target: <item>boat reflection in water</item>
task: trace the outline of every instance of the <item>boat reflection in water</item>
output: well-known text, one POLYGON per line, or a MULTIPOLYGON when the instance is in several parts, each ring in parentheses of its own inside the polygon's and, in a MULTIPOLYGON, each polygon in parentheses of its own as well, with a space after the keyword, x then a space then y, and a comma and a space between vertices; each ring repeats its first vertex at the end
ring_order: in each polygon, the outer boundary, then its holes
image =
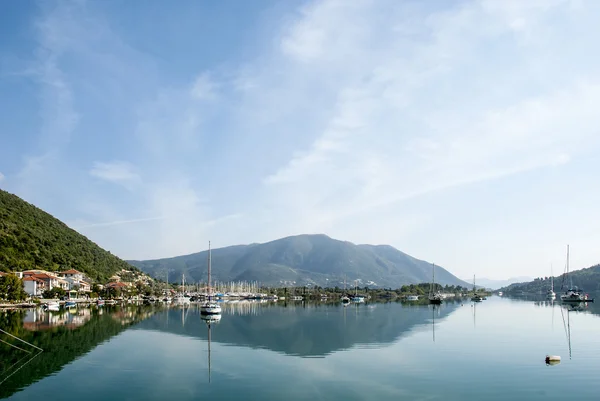
POLYGON ((208 338, 207 342, 208 346, 208 378, 209 384, 211 381, 211 325, 217 323, 221 320, 222 315, 218 314, 208 315, 201 314, 201 319, 206 322, 207 328, 207 334, 208 338))

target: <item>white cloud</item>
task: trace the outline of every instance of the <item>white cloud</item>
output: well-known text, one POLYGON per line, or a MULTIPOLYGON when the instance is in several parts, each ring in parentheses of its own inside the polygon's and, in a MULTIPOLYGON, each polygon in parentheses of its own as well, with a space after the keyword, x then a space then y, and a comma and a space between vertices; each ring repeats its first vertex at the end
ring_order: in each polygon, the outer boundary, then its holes
POLYGON ((0 171, 0 182, 2 182, 5 178, 4 173, 3 175, 0 171))
MULTIPOLYGON (((116 143, 127 144, 127 155, 118 152, 119 146, 101 151, 88 160, 135 160, 135 166, 125 162, 97 162, 91 170, 64 168, 64 174, 79 170, 137 191, 106 192, 96 179, 87 197, 102 205, 81 199, 81 215, 72 218, 101 244, 123 256, 139 258, 166 256, 203 249, 208 238, 219 244, 261 241, 303 232, 325 232, 339 238, 360 242, 390 243, 419 257, 433 257, 442 265, 449 253, 474 254, 466 240, 472 227, 454 225, 454 231, 437 226, 443 206, 433 201, 464 190, 464 198, 455 202, 448 225, 468 219, 472 211, 462 207, 482 195, 474 189, 497 179, 509 188, 503 196, 524 190, 517 185, 521 177, 570 169, 600 148, 595 132, 600 122, 594 107, 600 99, 600 57, 588 52, 600 32, 593 17, 600 6, 593 2, 553 1, 507 1, 424 2, 327 0, 310 2, 284 18, 269 18, 264 24, 282 24, 266 30, 274 35, 245 51, 243 65, 234 65, 238 56, 216 66, 207 59, 201 71, 180 76, 151 55, 141 55, 106 25, 87 15, 86 10, 67 7, 48 13, 42 26, 46 38, 41 51, 43 86, 49 90, 43 113, 48 145, 69 143, 80 125, 106 107, 78 110, 96 97, 117 110, 109 126, 124 127, 116 143), (71 59, 102 60, 102 69, 70 71, 60 60, 67 48, 71 59), (72 83, 74 75, 94 89, 90 96, 72 83), (431 253, 416 238, 435 244, 431 253), (450 237, 456 240, 453 251, 445 244, 450 237), (122 89, 104 92, 107 83, 122 89), (83 29, 91 20, 94 30, 83 29)), ((61 153, 42 150, 23 168, 43 184, 48 165, 59 163, 61 153)), ((556 210, 566 207, 547 197, 556 210)), ((491 214, 477 223, 490 225, 491 214)), ((517 220, 520 212, 515 205, 511 211, 517 220)), ((557 186, 574 181, 562 177, 557 186)), ((504 237, 519 238, 498 229, 504 237)), ((476 264, 467 259, 465 270, 476 264)))
POLYGON ((120 161, 114 161, 112 162, 95 162, 93 167, 90 171, 90 175, 111 182, 127 186, 142 181, 134 166, 128 162, 120 161))
POLYGON ((202 72, 194 81, 191 91, 192 98, 203 100, 212 100, 216 98, 216 92, 217 86, 216 82, 212 79, 210 73, 206 72, 202 72))

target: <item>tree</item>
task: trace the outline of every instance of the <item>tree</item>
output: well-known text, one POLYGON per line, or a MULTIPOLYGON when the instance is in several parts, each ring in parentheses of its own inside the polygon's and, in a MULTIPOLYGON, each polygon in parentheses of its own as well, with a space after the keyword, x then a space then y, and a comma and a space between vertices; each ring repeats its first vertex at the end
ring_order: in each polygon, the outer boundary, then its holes
POLYGON ((5 276, 0 276, 0 298, 10 301, 16 301, 23 300, 27 298, 27 294, 24 290, 24 284, 22 280, 15 275, 10 274, 5 276))
POLYGON ((43 297, 47 299, 51 299, 60 298, 66 295, 66 291, 60 287, 54 287, 50 290, 46 290, 43 294, 43 297))

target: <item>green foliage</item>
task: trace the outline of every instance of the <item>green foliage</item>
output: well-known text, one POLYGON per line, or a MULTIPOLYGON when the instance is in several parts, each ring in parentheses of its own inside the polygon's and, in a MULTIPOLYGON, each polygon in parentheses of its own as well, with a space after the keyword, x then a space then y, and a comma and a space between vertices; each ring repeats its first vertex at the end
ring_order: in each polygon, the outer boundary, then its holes
POLYGON ((16 276, 11 274, 4 276, 0 276, 0 299, 11 301, 18 301, 23 300, 27 298, 27 294, 24 290, 24 284, 22 280, 16 276))
POLYGON ((50 271, 60 271, 72 268, 83 272, 91 279, 98 282, 105 282, 113 275, 123 269, 130 270, 136 270, 131 265, 99 247, 84 236, 71 229, 63 223, 47 213, 28 203, 16 196, 0 190, 0 271, 21 271, 29 269, 42 269, 50 271))
MULTIPOLYGON (((571 283, 581 289, 588 292, 595 292, 600 291, 600 265, 596 265, 591 267, 570 272, 568 276, 564 274, 554 278, 554 289, 557 293, 566 291, 570 287, 571 283)), ((539 277, 530 282, 512 284, 499 290, 509 294, 545 294, 547 290, 551 288, 551 277, 539 277)))
POLYGON ((44 291, 43 296, 46 299, 52 299, 64 297, 66 295, 66 291, 63 289, 59 287, 54 287, 54 288, 44 291))

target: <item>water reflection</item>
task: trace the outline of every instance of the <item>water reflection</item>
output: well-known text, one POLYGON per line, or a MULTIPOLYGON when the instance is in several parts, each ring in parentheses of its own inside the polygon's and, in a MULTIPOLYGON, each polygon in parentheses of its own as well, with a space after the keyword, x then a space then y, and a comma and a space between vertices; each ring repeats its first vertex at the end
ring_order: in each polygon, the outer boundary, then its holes
POLYGON ((4 333, 0 333, 0 383, 0 398, 6 397, 40 379, 61 370, 63 366, 80 357, 132 325, 151 316, 157 310, 151 307, 137 306, 117 307, 68 308, 56 312, 39 309, 25 310, 16 310, 0 312, 0 327, 4 333), (35 361, 30 356, 33 348, 23 344, 16 337, 44 350, 40 353, 35 353, 35 361), (21 350, 14 347, 19 345, 21 350))
MULTIPOLYGON (((459 306, 460 302, 444 303, 434 308, 428 305, 402 305, 397 303, 359 304, 341 305, 307 304, 282 306, 274 303, 260 305, 252 303, 232 303, 223 305, 223 318, 219 325, 219 342, 229 345, 271 350, 289 355, 305 357, 323 357, 337 351, 358 347, 370 347, 393 343, 399 338, 422 326, 426 328, 433 319, 431 313, 436 313, 439 320, 443 319, 459 306)), ((137 325, 134 329, 160 331, 196 338, 207 339, 207 332, 202 329, 199 310, 195 304, 184 308, 170 308, 137 325), (179 323, 174 317, 182 314, 187 317, 179 323)))

